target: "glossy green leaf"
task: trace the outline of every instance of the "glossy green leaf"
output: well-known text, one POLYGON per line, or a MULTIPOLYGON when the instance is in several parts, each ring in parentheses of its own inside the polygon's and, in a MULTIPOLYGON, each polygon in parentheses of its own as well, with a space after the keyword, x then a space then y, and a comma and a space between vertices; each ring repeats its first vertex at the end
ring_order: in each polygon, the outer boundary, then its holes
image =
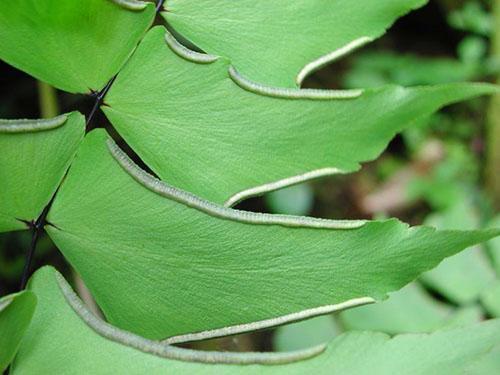
POLYGON ((56 190, 72 160, 83 137, 85 119, 78 113, 74 112, 69 114, 59 116, 53 119, 41 120, 0 120, 0 232, 15 230, 26 229, 27 225, 19 220, 31 221, 37 218, 56 190))
POLYGON ((248 81, 237 73, 225 59, 212 60, 206 55, 198 55, 182 50, 168 34, 169 44, 165 42, 165 28, 158 27, 151 30, 120 74, 105 99, 104 111, 121 135, 155 173, 175 186, 217 203, 231 205, 245 198, 313 178, 358 170, 360 162, 375 159, 399 130, 411 126, 416 119, 429 115, 445 105, 479 95, 495 92, 497 87, 481 84, 454 84, 429 88, 408 89, 392 86, 364 91, 284 90, 261 86, 248 81))
POLYGON ((37 299, 33 293, 28 291, 24 291, 16 294, 6 296, 0 299, 0 372, 6 369, 14 357, 18 349, 25 332, 30 324, 37 303, 37 299))
POLYGON ((47 218, 54 225, 47 228, 49 234, 85 281, 109 320, 118 326, 155 339, 187 334, 169 341, 180 341, 224 335, 267 327, 334 311, 341 308, 371 301, 368 297, 383 298, 386 293, 400 288, 426 270, 435 266, 443 259, 468 246, 500 234, 500 230, 462 232, 448 231, 438 232, 428 227, 411 228, 396 220, 379 222, 343 221, 251 213, 229 209, 209 202, 163 183, 142 171, 111 141, 102 130, 88 134, 47 218))
POLYGON ((71 92, 85 93, 102 89, 105 85, 120 69, 152 22, 154 15, 154 4, 131 0, 17 0, 15 1, 0 1, 0 59, 60 89, 71 92), (130 4, 129 7, 118 4, 130 4))
POLYGON ((341 319, 343 326, 350 330, 360 330, 381 331, 389 334, 430 332, 446 326, 462 325, 477 322, 481 319, 481 310, 477 307, 465 308, 461 310, 455 310, 443 303, 437 301, 433 298, 417 283, 413 283, 401 290, 390 295, 388 300, 372 305, 359 307, 342 312, 341 319))
POLYGON ((306 76, 330 62, 335 60, 385 33, 386 29, 399 17, 425 4, 427 0, 371 0, 343 1, 320 0, 240 0, 236 3, 226 0, 169 0, 166 4, 165 18, 174 29, 206 52, 229 58, 241 73, 253 80, 274 86, 293 87, 300 85, 306 76))
POLYGON ((136 374, 283 374, 390 374, 449 374, 462 373, 465 368, 481 364, 492 366, 483 361, 491 349, 500 342, 500 321, 491 321, 465 328, 438 332, 431 335, 404 335, 393 338, 380 333, 347 333, 333 340, 326 349, 319 347, 304 351, 287 353, 246 353, 204 352, 174 347, 148 340, 117 329, 97 319, 87 310, 62 277, 52 269, 46 268, 37 272, 29 286, 38 297, 39 304, 29 330, 12 367, 12 375, 35 374, 78 373, 105 374, 113 373, 136 374))

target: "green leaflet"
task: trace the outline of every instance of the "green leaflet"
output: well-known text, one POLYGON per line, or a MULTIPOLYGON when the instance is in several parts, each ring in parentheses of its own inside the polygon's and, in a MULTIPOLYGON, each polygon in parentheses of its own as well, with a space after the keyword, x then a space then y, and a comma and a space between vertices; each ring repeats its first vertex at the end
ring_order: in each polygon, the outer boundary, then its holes
MULTIPOLYGON (((40 302, 31 326, 12 366, 13 374, 54 373, 80 373, 85 368, 85 373, 106 374, 112 369, 118 373, 134 374, 139 373, 164 373, 167 369, 173 374, 187 366, 186 370, 191 369, 197 372, 211 368, 224 370, 224 367, 215 367, 213 363, 238 364, 274 364, 287 363, 316 356, 325 350, 324 345, 301 351, 286 353, 234 353, 208 352, 183 349, 145 339, 114 327, 96 318, 86 309, 84 305, 61 275, 50 266, 38 270, 30 282, 30 289, 36 293, 40 302)), ((233 366, 227 366, 226 371, 237 369, 233 366)))
POLYGON ((198 335, 171 338, 169 342, 224 335, 271 326, 372 301, 368 297, 383 298, 386 293, 400 288, 426 270, 435 266, 443 259, 474 243, 486 240, 500 233, 498 229, 464 232, 449 231, 437 232, 430 227, 411 228, 395 220, 381 222, 337 221, 300 217, 249 213, 221 207, 160 182, 139 169, 112 143, 107 144, 105 131, 94 131, 87 136, 47 218, 55 226, 46 228, 51 237, 84 279, 109 320, 120 327, 154 339, 158 339, 204 331, 198 335))
MULTIPOLYGON (((439 266, 423 275, 421 279, 428 287, 436 291, 447 300, 459 305, 459 309, 452 309, 451 305, 438 304, 417 284, 397 292, 386 301, 375 305, 359 307, 342 313, 343 322, 347 328, 352 329, 379 330, 390 334, 408 332, 431 331, 444 326, 461 325, 480 319, 487 312, 489 316, 500 317, 500 284, 494 270, 494 265, 490 263, 482 246, 475 246, 442 262, 439 266)), ((431 215, 425 223, 441 229, 477 229, 479 225, 478 214, 468 196, 461 193, 451 206, 442 212, 431 215)), ((490 250, 494 249, 497 238, 489 241, 490 250)), ((499 227, 499 221, 493 220, 489 227, 499 227)))
POLYGON ((17 351, 25 332, 29 325, 36 306, 37 300, 35 295, 29 291, 25 291, 20 293, 7 296, 0 299, 0 372, 3 372, 8 366, 14 357, 17 351))
POLYGON ((72 160, 84 134, 85 121, 83 116, 76 112, 44 120, 0 120, 0 232, 15 230, 26 229, 26 225, 19 220, 31 221, 37 218, 56 190, 72 160))
POLYGON ((300 90, 265 87, 248 81, 229 66, 228 61, 221 58, 210 63, 198 56, 171 49, 165 41, 165 29, 157 26, 148 33, 136 52, 121 72, 105 99, 103 110, 123 137, 156 174, 175 186, 217 203, 231 205, 245 198, 306 180, 331 174, 352 172, 359 168, 359 163, 376 158, 396 133, 410 126, 418 119, 431 114, 446 104, 497 91, 497 87, 481 84, 452 84, 433 87, 408 89, 394 86, 364 91, 300 90))
MULTIPOLYGON (((422 275, 421 279, 424 284, 438 292, 452 302, 463 305, 473 303, 478 300, 483 291, 495 283, 496 277, 494 269, 482 247, 483 246, 476 246, 446 260, 436 268, 422 275)), ((426 223, 441 229, 475 229, 479 226, 477 214, 474 210, 474 206, 469 202, 465 196, 463 199, 458 201, 451 207, 442 213, 437 213, 429 217, 426 221, 426 223)))
POLYGON ((91 315, 61 276, 49 267, 38 271, 30 282, 30 289, 38 296, 39 304, 30 327, 12 367, 13 375, 31 374, 76 373, 107 374, 111 372, 131 374, 257 374, 302 374, 307 373, 330 374, 447 374, 462 373, 465 368, 479 365, 491 367, 494 361, 489 355, 489 350, 500 342, 500 321, 494 320, 465 328, 438 332, 431 335, 402 335, 392 339, 387 335, 375 333, 347 333, 333 340, 322 354, 321 347, 300 352, 284 353, 234 353, 206 352, 177 348, 140 338, 106 324, 91 315), (267 363, 277 363, 271 366, 267 363))
POLYGON ((77 93, 85 93, 102 89, 108 80, 115 75, 129 56, 147 29, 151 24, 155 13, 154 4, 131 1, 91 0, 18 0, 0 2, 0 59, 62 90, 77 93), (129 9, 116 3, 127 3, 136 5, 137 10, 129 9))
POLYGON ((206 52, 229 58, 240 72, 253 80, 274 86, 287 87, 297 87, 308 74, 348 53, 354 49, 384 34, 386 29, 399 17, 412 10, 424 5, 427 0, 335 0, 240 0, 236 3, 228 0, 169 0, 166 4, 166 12, 162 14, 174 29, 206 52))

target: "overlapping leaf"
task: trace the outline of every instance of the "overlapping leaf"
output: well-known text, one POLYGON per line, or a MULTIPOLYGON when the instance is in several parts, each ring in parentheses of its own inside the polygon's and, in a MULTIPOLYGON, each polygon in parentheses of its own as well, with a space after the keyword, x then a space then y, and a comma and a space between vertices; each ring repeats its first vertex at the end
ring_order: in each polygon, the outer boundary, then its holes
POLYGON ((336 336, 342 332, 341 328, 332 315, 324 315, 281 326, 276 329, 273 336, 273 346, 274 350, 280 352, 287 351, 298 350, 323 344, 331 341, 336 336))
MULTIPOLYGON (((461 253, 447 259, 434 269, 425 273, 422 278, 426 286, 438 293, 447 301, 459 306, 458 308, 449 304, 438 303, 417 283, 392 295, 388 300, 378 304, 350 310, 342 313, 343 321, 349 329, 359 329, 380 330, 387 333, 422 332, 434 330, 444 326, 470 323, 477 320, 486 315, 500 317, 500 285, 483 246, 474 246, 461 253)), ((431 215, 425 222, 441 229, 477 229, 479 225, 477 215, 473 206, 465 195, 445 211, 431 215)), ((493 239, 489 244, 492 251, 497 239, 493 239)), ((498 227, 498 221, 493 221, 489 227, 498 227)))
POLYGON ((184 51, 168 34, 169 46, 165 41, 165 28, 159 27, 151 30, 118 77, 106 98, 104 110, 118 131, 149 166, 163 179, 176 186, 215 202, 232 204, 243 198, 304 180, 329 174, 354 171, 359 168, 359 163, 376 158, 397 132, 411 125, 414 120, 429 115, 445 105, 483 94, 495 92, 496 87, 479 84, 455 84, 425 88, 407 89, 395 86, 364 91, 321 91, 281 90, 257 85, 238 75, 223 58, 207 64, 206 55, 193 57, 192 53, 184 51))
POLYGON ((0 1, 0 59, 60 89, 76 93, 85 93, 102 89, 108 80, 117 73, 152 22, 154 15, 154 4, 131 0, 15 0, 17 1, 0 1))
POLYGON ((37 272, 30 284, 30 288, 38 296, 39 306, 13 365, 12 370, 13 375, 41 373, 79 373, 106 374, 110 372, 133 374, 162 374, 166 373, 193 374, 295 374, 311 373, 326 374, 386 374, 405 373, 418 374, 441 373, 462 373, 465 368, 495 368, 495 361, 488 353, 491 348, 499 344, 500 322, 496 320, 465 328, 438 332, 431 335, 405 335, 392 338, 384 334, 370 333, 347 333, 333 340, 322 354, 321 347, 302 352, 288 353, 236 353, 202 352, 174 347, 147 340, 115 328, 95 318, 84 306, 61 276, 52 269, 46 268, 37 272))
POLYGON ((51 119, 41 120, 0 120, 0 232, 23 229, 27 227, 21 220, 30 221, 37 218, 56 190, 72 160, 84 134, 84 117, 78 113, 74 112, 51 119))
POLYGON ((414 283, 391 295, 388 300, 373 305, 360 307, 346 311, 341 314, 341 320, 345 328, 351 330, 362 330, 379 331, 391 334, 429 332, 445 327, 465 325, 480 321, 482 317, 482 312, 480 306, 472 306, 455 309, 430 297, 418 283, 414 283))
POLYGON ((166 4, 165 18, 174 29, 206 52, 229 58, 240 72, 253 80, 275 86, 292 87, 299 85, 307 74, 353 49, 383 34, 388 27, 400 16, 425 4, 427 0, 359 0, 355 1, 345 0, 240 0, 236 2, 228 0, 169 0, 166 4))
POLYGON ((395 220, 380 222, 339 221, 241 212, 216 205, 160 182, 138 168, 113 143, 106 144, 107 135, 102 131, 95 131, 88 135, 54 203, 48 219, 54 226, 46 228, 54 241, 85 280, 109 320, 118 326, 155 339, 209 330, 215 331, 173 339, 179 341, 196 337, 221 335, 260 328, 331 311, 349 305, 371 301, 366 297, 383 298, 386 292, 398 289, 445 258, 468 246, 498 234, 498 230, 462 232, 447 231, 437 232, 428 227, 410 228, 395 220))
POLYGON ((35 295, 29 291, 19 293, 7 296, 0 299, 0 372, 6 369, 14 357, 17 351, 25 332, 30 324, 37 302, 35 295))

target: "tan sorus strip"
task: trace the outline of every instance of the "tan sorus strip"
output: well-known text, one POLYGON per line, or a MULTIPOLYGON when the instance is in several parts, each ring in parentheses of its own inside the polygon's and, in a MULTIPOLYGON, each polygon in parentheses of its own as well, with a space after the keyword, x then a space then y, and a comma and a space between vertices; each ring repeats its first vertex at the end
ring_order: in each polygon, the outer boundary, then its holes
POLYGON ((231 209, 205 200, 191 193, 176 188, 163 182, 149 174, 140 168, 117 146, 113 140, 109 138, 107 142, 108 148, 110 152, 115 159, 127 173, 139 183, 148 189, 162 196, 217 218, 241 222, 249 224, 270 225, 279 225, 290 227, 325 229, 356 229, 363 226, 368 222, 365 220, 332 220, 300 216, 280 215, 257 213, 231 209))
POLYGON ((331 63, 361 47, 373 41, 375 39, 367 36, 363 36, 349 43, 344 46, 321 57, 309 63, 302 68, 298 74, 296 78, 296 82, 298 86, 301 86, 306 77, 330 63, 331 63))
POLYGON ((0 301, 0 312, 2 312, 4 310, 12 303, 13 299, 12 297, 7 297, 2 301, 0 301))
POLYGON ((144 2, 145 1, 129 0, 109 0, 125 9, 136 11, 139 11, 145 9, 148 3, 144 2))
POLYGON ((227 207, 231 207, 245 199, 257 196, 286 187, 298 184, 307 181, 323 177, 339 174, 344 174, 345 172, 336 168, 324 168, 322 169, 314 170, 303 174, 294 176, 287 178, 241 191, 230 197, 224 204, 227 207))
POLYGON ((309 309, 282 316, 270 319, 255 322, 199 332, 195 333, 180 335, 168 338, 163 341, 164 343, 173 344, 204 340, 218 337, 227 336, 274 327, 303 320, 314 317, 364 305, 374 303, 375 299, 368 297, 363 297, 350 300, 339 304, 322 306, 317 308, 309 309))
POLYGON ((122 330, 107 323, 93 315, 75 293, 61 274, 56 272, 56 279, 64 297, 73 310, 91 330, 104 338, 125 346, 160 357, 175 360, 213 364, 244 365, 254 364, 267 365, 274 365, 291 363, 312 358, 322 353, 326 349, 326 345, 320 345, 309 349, 284 353, 261 353, 257 352, 239 353, 208 351, 202 351, 180 348, 164 343, 147 339, 127 331, 122 330))
MULTIPOLYGON (((359 89, 351 90, 330 90, 308 89, 296 89, 280 88, 263 85, 252 81, 246 78, 239 73, 235 67, 229 65, 229 74, 232 80, 240 87, 245 90, 261 95, 279 98, 290 99, 310 99, 323 100, 346 99, 354 99, 359 97, 363 94, 363 90, 359 89)), ((203 64, 209 64, 219 60, 218 56, 196 52, 191 50, 180 43, 176 39, 172 34, 167 31, 165 35, 165 40, 170 49, 180 57, 192 62, 203 64)))
POLYGON ((190 49, 178 42, 178 41, 172 34, 167 31, 165 35, 165 40, 170 49, 176 54, 180 57, 192 62, 203 64, 209 64, 216 61, 220 58, 217 56, 197 52, 190 49))
POLYGON ((231 66, 229 68, 229 74, 232 79, 237 85, 246 90, 254 93, 266 96, 287 99, 300 99, 323 100, 348 99, 354 99, 360 97, 364 91, 360 89, 350 90, 331 90, 309 89, 278 88, 264 85, 251 81, 244 77, 237 71, 235 67, 231 66))
POLYGON ((54 118, 48 119, 34 119, 36 120, 24 119, 8 120, 0 119, 0 133, 14 133, 35 132, 48 130, 57 128, 63 125, 67 120, 67 115, 63 114, 54 118))

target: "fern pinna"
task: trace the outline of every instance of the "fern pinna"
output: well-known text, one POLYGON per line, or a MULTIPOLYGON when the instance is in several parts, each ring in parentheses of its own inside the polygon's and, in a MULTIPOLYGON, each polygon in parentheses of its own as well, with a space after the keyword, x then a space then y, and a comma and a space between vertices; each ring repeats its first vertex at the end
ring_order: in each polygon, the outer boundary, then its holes
POLYGON ((21 0, 0 2, 0 59, 65 92, 95 96, 95 106, 86 116, 76 111, 41 120, 0 120, 0 231, 32 230, 33 236, 26 263, 26 277, 40 232, 45 230, 87 285, 104 316, 91 313, 61 274, 48 266, 36 271, 23 291, 0 299, 0 367, 14 374, 72 373, 298 373, 358 374, 367 373, 458 373, 470 369, 500 343, 500 321, 495 320, 433 332, 392 337, 380 332, 347 331, 329 343, 300 351, 268 353, 235 353, 189 349, 173 345, 268 328, 384 300, 389 292, 397 291, 460 250, 500 235, 500 228, 463 231, 411 227, 397 220, 336 220, 245 212, 231 207, 247 198, 328 175, 354 173, 362 163, 377 158, 394 136, 447 105, 483 95, 499 93, 496 85, 460 83, 408 88, 392 85, 371 89, 335 90, 304 89, 300 86, 309 74, 378 38, 399 17, 426 4, 426 0, 238 0, 169 0, 157 4, 133 0, 21 0), (119 136, 114 138, 93 119, 100 106, 119 136), (132 157, 119 146, 125 143, 137 154, 132 157), (139 159, 150 169, 149 173, 135 163, 139 159))

